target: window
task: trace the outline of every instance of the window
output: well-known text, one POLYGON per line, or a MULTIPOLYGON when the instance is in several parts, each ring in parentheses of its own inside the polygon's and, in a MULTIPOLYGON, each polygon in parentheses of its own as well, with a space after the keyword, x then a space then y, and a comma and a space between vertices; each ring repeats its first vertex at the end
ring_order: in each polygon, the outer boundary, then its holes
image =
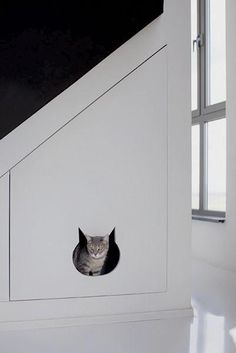
POLYGON ((226 207, 226 120, 225 111, 226 89, 226 70, 225 9, 225 0, 192 0, 191 14, 192 20, 192 207, 193 218, 222 219, 225 217, 226 207))
POLYGON ((200 179, 200 132, 199 125, 194 125, 192 128, 192 208, 195 209, 199 209, 199 199, 200 179))

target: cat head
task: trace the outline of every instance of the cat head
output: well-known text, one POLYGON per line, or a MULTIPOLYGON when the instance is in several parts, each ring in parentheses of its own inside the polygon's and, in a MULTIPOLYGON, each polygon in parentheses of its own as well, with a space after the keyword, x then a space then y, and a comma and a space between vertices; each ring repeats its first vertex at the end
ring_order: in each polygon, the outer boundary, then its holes
POLYGON ((99 259, 104 258, 107 254, 109 247, 110 242, 114 236, 114 229, 111 233, 104 236, 93 236, 87 235, 82 232, 80 228, 79 227, 79 232, 80 244, 82 244, 86 247, 88 252, 91 257, 95 259, 99 259))

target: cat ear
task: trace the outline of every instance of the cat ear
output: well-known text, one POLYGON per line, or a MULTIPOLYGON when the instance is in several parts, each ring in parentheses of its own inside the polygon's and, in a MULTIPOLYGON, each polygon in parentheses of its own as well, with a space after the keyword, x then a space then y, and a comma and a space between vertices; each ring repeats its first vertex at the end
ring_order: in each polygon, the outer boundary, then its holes
POLYGON ((111 235, 108 234, 106 235, 102 238, 106 241, 110 240, 109 239, 109 236, 111 235))
POLYGON ((87 241, 87 242, 91 241, 91 238, 93 237, 86 235, 84 235, 87 241))

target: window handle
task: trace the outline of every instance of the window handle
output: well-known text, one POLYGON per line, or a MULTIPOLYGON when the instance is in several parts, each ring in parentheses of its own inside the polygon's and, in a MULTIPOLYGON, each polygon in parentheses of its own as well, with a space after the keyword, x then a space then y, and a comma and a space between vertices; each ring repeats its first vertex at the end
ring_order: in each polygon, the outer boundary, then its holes
POLYGON ((195 47, 197 49, 202 47, 204 44, 204 34, 202 33, 200 34, 198 34, 196 38, 196 39, 193 40, 193 52, 195 51, 195 47))

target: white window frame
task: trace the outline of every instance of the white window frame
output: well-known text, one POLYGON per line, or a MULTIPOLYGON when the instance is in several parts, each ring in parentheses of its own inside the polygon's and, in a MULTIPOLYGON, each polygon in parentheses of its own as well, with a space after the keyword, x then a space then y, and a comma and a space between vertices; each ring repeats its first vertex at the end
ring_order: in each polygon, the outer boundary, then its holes
POLYGON ((199 209, 192 209, 192 218, 195 219, 224 222, 226 214, 226 212, 220 211, 207 210, 208 185, 207 170, 207 123, 213 121, 227 117, 226 116, 226 104, 223 102, 207 106, 207 50, 205 36, 207 28, 207 2, 204 0, 198 0, 198 36, 192 45, 196 47, 198 58, 198 74, 197 109, 192 112, 192 125, 199 125, 200 137, 200 159, 199 194, 199 209))

